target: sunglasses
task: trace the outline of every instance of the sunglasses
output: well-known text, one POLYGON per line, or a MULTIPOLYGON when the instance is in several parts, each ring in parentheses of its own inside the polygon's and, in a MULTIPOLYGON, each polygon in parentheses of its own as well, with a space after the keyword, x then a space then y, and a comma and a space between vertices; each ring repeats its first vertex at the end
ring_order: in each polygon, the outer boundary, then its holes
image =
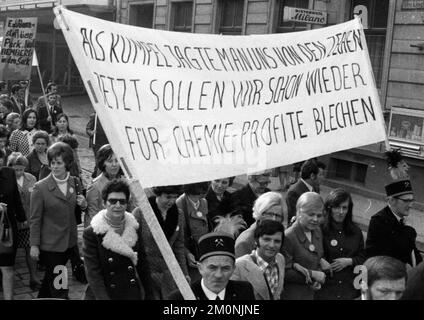
POLYGON ((110 204, 114 205, 118 203, 118 201, 121 205, 125 205, 127 204, 127 200, 125 199, 121 199, 111 198, 107 200, 110 204))

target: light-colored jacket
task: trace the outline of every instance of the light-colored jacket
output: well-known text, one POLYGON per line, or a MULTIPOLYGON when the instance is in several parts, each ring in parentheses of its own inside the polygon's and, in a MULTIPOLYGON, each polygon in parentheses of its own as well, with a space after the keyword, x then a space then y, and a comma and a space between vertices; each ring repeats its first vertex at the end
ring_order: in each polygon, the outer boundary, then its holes
POLYGON ((77 244, 77 227, 75 215, 76 199, 76 189, 74 179, 69 178, 67 186, 67 195, 65 196, 60 190, 51 174, 35 184, 31 197, 30 210, 30 246, 39 246, 41 250, 55 252, 63 252, 77 244))
POLYGON ((232 280, 247 281, 253 286, 255 298, 256 300, 281 300, 281 294, 284 288, 285 266, 285 259, 282 254, 278 253, 276 256, 276 261, 279 271, 279 281, 277 290, 273 297, 271 298, 266 281, 265 280, 264 274, 256 263, 252 259, 251 254, 247 254, 243 256, 236 259, 235 270, 231 278, 232 280))
POLYGON ((314 300, 315 291, 306 282, 305 276, 293 268, 293 264, 297 263, 308 269, 321 271, 320 266, 320 261, 323 256, 323 237, 320 229, 314 230, 312 233, 312 243, 309 242, 298 221, 297 221, 285 231, 285 237, 283 246, 283 250, 286 261, 285 286, 283 297, 284 300, 314 300))
POLYGON ((255 248, 254 232, 256 228, 258 222, 254 222, 250 227, 242 232, 237 238, 235 244, 235 257, 238 258, 251 253, 255 248))

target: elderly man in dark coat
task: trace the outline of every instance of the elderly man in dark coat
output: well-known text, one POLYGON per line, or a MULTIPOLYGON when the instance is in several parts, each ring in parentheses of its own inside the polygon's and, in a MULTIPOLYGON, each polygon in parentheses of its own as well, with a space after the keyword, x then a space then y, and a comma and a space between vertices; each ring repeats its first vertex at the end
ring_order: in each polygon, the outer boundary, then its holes
MULTIPOLYGON (((233 236, 224 232, 214 232, 206 234, 200 238, 198 243, 200 256, 198 268, 202 278, 192 284, 191 288, 197 300, 255 300, 253 289, 250 283, 243 281, 239 281, 229 280, 235 269, 234 240, 233 236)), ((172 292, 169 298, 171 300, 182 300, 183 298, 179 290, 172 292)))
POLYGON ((414 260, 417 264, 423 260, 417 249, 415 243, 417 235, 416 231, 413 227, 405 225, 404 220, 409 214, 410 208, 414 199, 411 183, 409 180, 401 180, 389 184, 385 186, 387 197, 387 206, 371 217, 366 242, 366 252, 368 257, 380 255, 384 255, 393 257, 403 262, 414 266, 414 260))

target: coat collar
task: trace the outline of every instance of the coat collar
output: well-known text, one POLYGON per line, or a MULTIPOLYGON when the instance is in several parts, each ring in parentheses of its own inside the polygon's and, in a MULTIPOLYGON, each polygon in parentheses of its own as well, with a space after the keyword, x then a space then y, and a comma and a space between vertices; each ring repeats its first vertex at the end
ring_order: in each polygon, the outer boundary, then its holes
POLYGON ((138 256, 136 252, 132 249, 136 244, 138 239, 137 230, 139 228, 139 224, 131 213, 125 212, 125 224, 123 233, 120 235, 114 231, 112 227, 107 223, 104 217, 106 213, 106 209, 102 210, 93 217, 91 221, 91 225, 95 234, 100 235, 104 235, 102 243, 103 247, 117 253, 127 257, 131 259, 135 266, 137 264, 138 256))
MULTIPOLYGON (((201 280, 197 280, 192 286, 193 293, 195 294, 197 300, 208 300, 201 286, 201 280)), ((236 295, 233 285, 233 283, 230 279, 226 287, 225 297, 224 300, 235 300, 237 297, 237 293, 236 295)))
MULTIPOLYGON (((265 300, 270 300, 270 293, 266 284, 264 274, 257 265, 253 261, 250 254, 243 256, 245 257, 241 259, 246 259, 246 263, 241 266, 245 269, 246 278, 249 283, 251 283, 256 292, 265 300)), ((285 266, 285 260, 282 254, 278 253, 276 256, 276 263, 278 267, 279 271, 279 282, 277 292, 282 292, 284 284, 285 266)))
MULTIPOLYGON (((297 237, 302 244, 308 243, 306 242, 310 240, 308 240, 298 221, 296 221, 292 226, 295 232, 297 237)), ((321 242, 321 233, 317 230, 311 232, 311 243, 318 243, 320 240, 321 242)))
POLYGON ((51 172, 46 178, 49 191, 55 196, 64 200, 67 201, 72 197, 74 193, 76 193, 74 178, 71 176, 69 176, 67 186, 67 194, 66 196, 62 193, 57 185, 56 181, 54 180, 53 175, 51 172))

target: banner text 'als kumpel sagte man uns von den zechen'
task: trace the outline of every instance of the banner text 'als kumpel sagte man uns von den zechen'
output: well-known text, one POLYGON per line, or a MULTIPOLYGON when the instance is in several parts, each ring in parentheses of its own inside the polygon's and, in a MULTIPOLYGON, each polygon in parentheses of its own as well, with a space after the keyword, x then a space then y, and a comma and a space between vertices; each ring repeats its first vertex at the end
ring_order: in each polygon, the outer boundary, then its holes
POLYGON ((141 28, 104 21, 62 9, 60 17, 67 24, 64 34, 97 111, 115 151, 131 163, 144 187, 187 183, 214 179, 281 166, 316 156, 385 140, 386 136, 381 108, 370 65, 363 29, 358 19, 330 27, 298 33, 241 36, 228 36, 178 33, 141 28))

